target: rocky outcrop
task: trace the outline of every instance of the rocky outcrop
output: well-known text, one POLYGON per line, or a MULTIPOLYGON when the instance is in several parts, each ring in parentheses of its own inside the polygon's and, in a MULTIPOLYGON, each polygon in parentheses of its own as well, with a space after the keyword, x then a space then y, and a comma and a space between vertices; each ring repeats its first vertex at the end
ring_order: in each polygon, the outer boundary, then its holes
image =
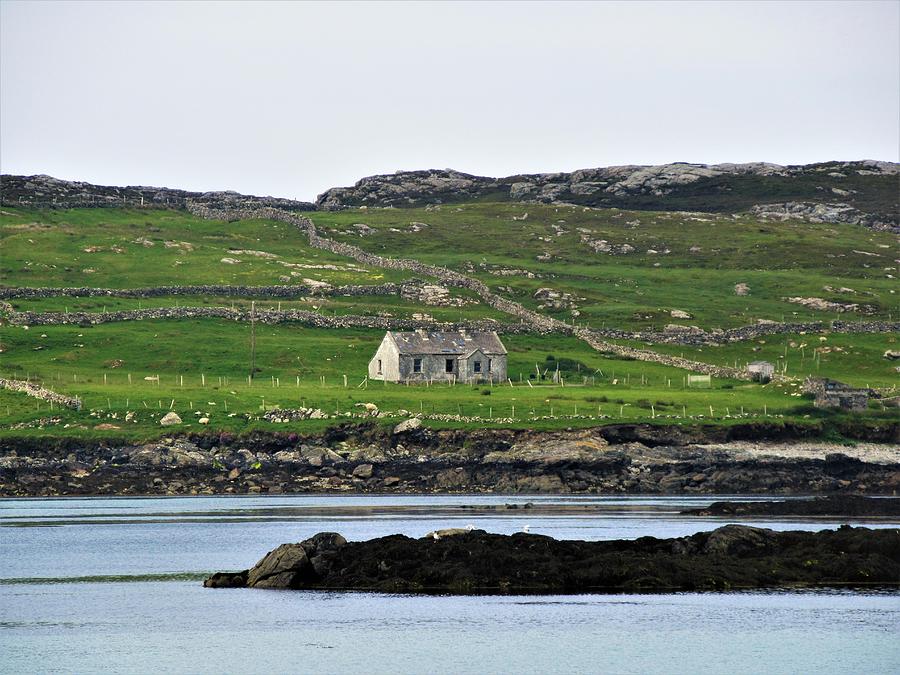
POLYGON ((893 191, 895 201, 899 164, 866 160, 857 162, 834 162, 801 166, 782 166, 768 163, 724 164, 713 165, 678 163, 650 166, 631 165, 579 170, 574 172, 521 175, 499 178, 482 177, 451 170, 406 171, 364 178, 351 187, 332 188, 316 198, 318 208, 328 210, 365 206, 383 207, 434 205, 482 198, 642 209, 733 212, 758 207, 761 212, 777 217, 787 209, 793 216, 819 218, 823 222, 850 222, 872 226, 896 226, 900 217, 895 206, 882 212, 870 213, 853 204, 831 204, 827 198, 839 195, 846 200, 893 191), (762 204, 773 192, 793 198, 792 206, 762 204))
MULTIPOLYGON (((732 212, 756 208, 761 217, 810 219, 819 222, 848 222, 883 228, 900 227, 900 216, 896 201, 898 164, 868 160, 791 166, 762 163, 704 165, 679 162, 654 166, 630 165, 578 170, 570 173, 523 174, 501 178, 482 177, 449 169, 400 172, 366 177, 350 187, 335 187, 318 196, 316 204, 279 198, 249 196, 231 192, 191 192, 166 188, 101 186, 43 176, 1 176, 0 201, 3 205, 60 208, 110 206, 182 208, 191 203, 217 209, 274 208, 291 211, 331 210, 363 206, 385 207, 434 205, 478 199, 574 204, 595 207, 615 207, 637 209, 732 212), (773 193, 792 201, 767 204, 773 193), (884 203, 886 194, 890 207, 874 207, 870 204, 884 203), (832 197, 839 196, 843 201, 834 204, 832 197)), ((360 223, 355 229, 364 235, 368 226, 360 223)))
POLYGON ((851 303, 835 301, 830 301, 822 298, 812 297, 784 297, 783 300, 790 303, 799 304, 810 309, 818 311, 824 311, 840 313, 851 312, 858 312, 866 314, 873 314, 877 310, 876 306, 857 303, 851 303))
POLYGON ((0 179, 0 205, 47 208, 104 207, 144 207, 183 208, 191 201, 217 208, 264 207, 274 207, 290 211, 305 211, 316 210, 314 204, 289 199, 246 195, 231 191, 193 192, 177 189, 141 186, 116 187, 96 185, 84 182, 64 180, 45 175, 22 176, 5 174, 0 179))
POLYGON ((782 532, 740 525, 729 525, 683 538, 598 541, 557 540, 546 536, 523 533, 506 536, 478 530, 415 539, 398 534, 360 542, 348 542, 337 533, 321 533, 298 544, 283 544, 246 572, 213 574, 203 586, 407 593, 492 593, 515 594, 632 591, 655 592, 748 589, 793 586, 900 586, 900 530, 841 527, 837 530, 782 532))
POLYGON ((758 204, 751 207, 750 212, 755 216, 764 220, 776 220, 780 221, 795 220, 800 220, 813 223, 845 223, 866 226, 876 230, 900 232, 900 228, 895 220, 886 219, 863 212, 849 204, 844 203, 788 202, 778 203, 758 204))
POLYGON ((328 210, 340 209, 350 205, 400 206, 436 203, 443 201, 463 201, 481 196, 492 190, 501 189, 502 181, 447 169, 443 170, 409 171, 386 175, 379 175, 363 178, 350 188, 332 188, 318 197, 316 203, 318 208, 328 210))

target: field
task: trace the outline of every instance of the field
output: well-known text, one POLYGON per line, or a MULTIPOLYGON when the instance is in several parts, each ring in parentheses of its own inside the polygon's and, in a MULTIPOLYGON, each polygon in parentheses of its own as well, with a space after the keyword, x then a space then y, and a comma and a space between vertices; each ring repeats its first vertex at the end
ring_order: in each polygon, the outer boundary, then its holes
MULTIPOLYGON (((189 424, 203 413, 216 429, 245 430, 263 424, 254 418, 273 408, 317 407, 332 417, 363 412, 357 403, 373 403, 387 413, 409 412, 481 418, 477 420, 442 420, 453 426, 528 426, 532 418, 547 417, 538 426, 582 426, 607 420, 689 422, 716 420, 723 423, 807 412, 808 402, 797 396, 796 388, 760 385, 714 379, 711 388, 685 389, 684 371, 654 364, 606 358, 574 338, 556 336, 506 335, 511 384, 409 386, 370 381, 363 385, 367 363, 383 334, 375 331, 319 330, 294 326, 258 327, 256 357, 259 370, 249 384, 249 326, 213 320, 137 322, 90 327, 64 326, 6 330, 3 376, 42 381, 53 390, 82 397, 85 413, 61 412, 73 435, 96 435, 96 425, 113 423, 129 438, 159 434, 158 418, 172 408, 189 424), (536 368, 552 373, 559 364, 563 385, 535 377, 536 368), (137 422, 123 422, 127 411, 136 412, 137 422)), ((61 413, 24 396, 3 393, 0 405, 9 406, 9 417, 23 422, 61 413)), ((59 431, 58 425, 45 428, 44 434, 59 431)), ((310 425, 307 421, 284 427, 310 425)), ((429 423, 442 427, 441 419, 429 423)))
MULTIPOLYGON (((84 401, 82 412, 50 410, 48 404, 0 390, 0 411, 9 421, 1 435, 150 438, 164 433, 157 420, 171 409, 196 431, 200 415, 210 418, 210 428, 237 433, 257 428, 317 429, 363 413, 362 403, 374 403, 392 424, 409 412, 425 414, 430 426, 553 428, 619 422, 730 424, 761 419, 816 422, 836 415, 813 409, 796 384, 763 385, 714 378, 709 389, 687 388, 685 370, 602 355, 577 339, 558 335, 502 335, 509 353, 510 382, 488 386, 411 386, 365 381, 366 366, 384 332, 375 330, 313 329, 297 324, 257 325, 255 373, 250 381, 250 324, 219 319, 129 321, 79 326, 0 326, 0 376, 34 381, 84 401), (330 418, 278 424, 259 419, 266 410, 301 407, 317 408, 330 418), (564 385, 536 375, 560 370, 564 385)), ((481 202, 430 209, 373 209, 308 214, 326 235, 387 255, 448 266, 483 280, 502 295, 569 322, 630 330, 683 322, 709 329, 745 325, 761 319, 897 318, 896 237, 851 226, 756 222, 744 216, 623 211, 481 202), (783 300, 786 296, 813 296, 866 305, 866 314, 815 311, 783 300), (626 253, 596 253, 588 243, 602 241, 635 249, 626 253), (550 307, 534 291, 549 287, 562 294, 562 306, 550 307), (749 296, 735 295, 736 283, 749 284, 749 296), (672 309, 688 313, 692 318, 672 318, 672 309)), ((7 286, 83 286, 116 288, 213 284, 257 285, 303 283, 309 279, 335 284, 377 284, 411 278, 407 273, 373 268, 312 248, 298 231, 278 221, 207 222, 179 211, 92 209, 33 211, 6 208, 0 214, 0 282, 7 286)), ((896 347, 896 335, 786 336, 718 347, 648 346, 657 351, 726 366, 764 358, 788 366, 788 375, 818 374, 878 388, 896 386, 896 370, 881 354, 896 347)), ((397 296, 258 298, 257 307, 312 310, 331 316, 347 314, 408 318, 426 313, 438 320, 515 319, 486 306, 469 291, 451 289, 451 296, 466 301, 461 307, 426 306, 397 296)), ((248 307, 250 298, 200 295, 137 299, 109 297, 59 297, 11 300, 14 309, 47 312, 103 312, 173 306, 248 307)), ((892 418, 875 403, 864 419, 892 418)))
POLYGON ((370 209, 366 211, 322 212, 306 214, 330 236, 385 255, 409 257, 467 272, 522 303, 537 309, 541 303, 533 297, 538 288, 547 287, 574 295, 577 317, 569 308, 543 310, 554 317, 595 327, 646 328, 686 322, 672 317, 671 310, 688 312, 691 324, 706 328, 726 328, 754 323, 758 319, 797 321, 859 318, 861 313, 818 311, 782 300, 786 297, 811 297, 870 306, 871 317, 900 317, 896 236, 849 225, 761 222, 746 216, 590 209, 532 204, 478 203, 446 206, 439 209, 370 209), (634 248, 630 253, 596 253, 582 238, 595 242, 605 241, 618 252, 624 244, 634 248), (373 231, 361 237, 351 225, 362 221, 373 231), (741 282, 750 287, 748 296, 735 295, 734 287, 741 282), (417 232, 411 230, 411 223, 425 223, 417 232))
MULTIPOLYGON (((777 365, 780 371, 786 367, 786 375, 803 379, 807 376, 833 378, 858 387, 871 387, 900 390, 900 378, 896 369, 898 363, 884 357, 885 351, 897 351, 900 338, 894 334, 839 334, 828 333, 821 335, 787 335, 769 336, 747 343, 736 343, 699 347, 662 344, 652 346, 655 351, 722 365, 742 365, 751 360, 766 360, 777 365)), ((635 346, 646 346, 641 343, 629 342, 635 346)))
POLYGON ((276 221, 254 220, 231 223, 203 220, 185 212, 165 210, 85 209, 31 211, 4 207, 0 216, 0 243, 3 249, 0 279, 7 286, 49 286, 125 288, 189 284, 267 285, 302 282, 304 278, 335 284, 374 284, 400 280, 407 275, 380 269, 368 269, 354 262, 310 247, 294 228, 276 221))

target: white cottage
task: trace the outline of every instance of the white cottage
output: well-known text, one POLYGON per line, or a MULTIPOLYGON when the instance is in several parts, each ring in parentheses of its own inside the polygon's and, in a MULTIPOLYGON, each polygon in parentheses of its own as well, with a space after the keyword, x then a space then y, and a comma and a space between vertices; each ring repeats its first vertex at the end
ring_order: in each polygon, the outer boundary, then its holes
POLYGON ((413 332, 388 331, 369 364, 369 379, 396 382, 451 381, 467 382, 490 381, 501 382, 507 379, 507 351, 495 332, 432 332, 418 330, 413 332))

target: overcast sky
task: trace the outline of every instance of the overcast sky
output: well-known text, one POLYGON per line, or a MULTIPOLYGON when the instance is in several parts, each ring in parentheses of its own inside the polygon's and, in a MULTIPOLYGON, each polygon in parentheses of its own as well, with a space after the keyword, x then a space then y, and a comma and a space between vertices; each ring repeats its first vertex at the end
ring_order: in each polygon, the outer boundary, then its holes
POLYGON ((220 189, 310 199, 328 187, 351 184, 363 176, 405 169, 448 168, 494 176, 622 164, 770 161, 784 164, 862 158, 898 161, 900 129, 900 2, 500 3, 384 3, 44 2, 0 0, 0 169, 5 173, 42 173, 105 184, 146 184, 201 190, 220 189))

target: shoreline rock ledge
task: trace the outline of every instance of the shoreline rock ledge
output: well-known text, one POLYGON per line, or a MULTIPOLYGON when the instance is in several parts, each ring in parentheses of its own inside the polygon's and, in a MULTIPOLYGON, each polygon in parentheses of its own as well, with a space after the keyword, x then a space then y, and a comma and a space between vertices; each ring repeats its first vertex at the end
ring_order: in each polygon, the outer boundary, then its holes
POLYGON ((456 529, 441 531, 416 539, 398 534, 360 542, 347 542, 340 534, 323 532, 299 543, 284 544, 266 554, 253 568, 239 572, 217 572, 204 581, 204 587, 457 594, 516 594, 616 592, 658 592, 814 586, 867 587, 900 587, 900 528, 873 529, 843 526, 836 530, 782 532, 740 525, 727 525, 711 531, 673 539, 645 537, 634 540, 594 541, 556 540, 546 536, 524 533, 501 535, 479 530, 456 529))

